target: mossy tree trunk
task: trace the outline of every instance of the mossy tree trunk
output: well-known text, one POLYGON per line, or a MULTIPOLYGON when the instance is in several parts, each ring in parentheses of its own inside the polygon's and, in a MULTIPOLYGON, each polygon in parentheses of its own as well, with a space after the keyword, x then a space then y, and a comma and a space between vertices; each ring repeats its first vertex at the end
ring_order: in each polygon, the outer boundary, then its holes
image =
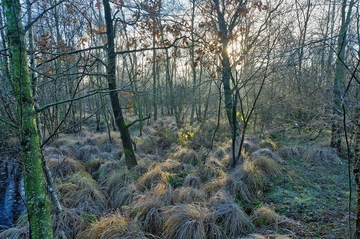
POLYGON ((30 232, 31 238, 42 239, 53 238, 52 225, 50 210, 50 203, 46 193, 45 184, 41 161, 40 138, 38 134, 36 122, 36 116, 28 66, 28 62, 25 45, 25 34, 21 19, 21 6, 19 0, 2 0, 7 23, 7 30, 8 46, 10 58, 10 64, 11 84, 18 107, 18 122, 21 154, 20 154, 24 177, 24 185, 26 197, 26 204, 30 226, 30 232))
POLYGON ((116 124, 120 132, 125 156, 126 164, 129 169, 137 165, 136 157, 134 152, 129 130, 125 122, 119 100, 118 93, 116 85, 116 60, 115 45, 114 40, 115 38, 114 29, 110 5, 109 0, 103 0, 104 9, 106 25, 107 45, 107 72, 106 77, 108 84, 109 91, 111 103, 116 124))

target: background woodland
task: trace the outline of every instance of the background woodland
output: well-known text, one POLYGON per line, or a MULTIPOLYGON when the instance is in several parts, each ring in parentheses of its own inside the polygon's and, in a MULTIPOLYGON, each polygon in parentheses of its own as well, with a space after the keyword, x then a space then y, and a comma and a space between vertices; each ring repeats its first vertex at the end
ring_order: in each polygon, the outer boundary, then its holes
MULTIPOLYGON (((259 227, 264 235, 286 234, 288 238, 302 238, 298 222, 290 218, 281 216, 254 199, 273 184, 270 179, 280 175, 286 158, 298 158, 324 162, 344 162, 343 176, 350 179, 340 182, 350 193, 345 200, 360 196, 359 93, 360 2, 352 0, 277 0, 273 1, 193 0, 106 0, 100 1, 76 0, 2 1, 0 15, 0 128, 1 161, 18 162, 23 172, 27 207, 31 231, 25 225, 16 232, 26 238, 109 238, 114 235, 118 238, 233 238, 247 235, 259 227), (73 192, 82 190, 87 191, 79 196, 73 192), (38 205, 48 209, 38 213, 38 205), (278 230, 268 229, 275 224, 278 230), (351 194, 353 184, 355 194, 351 194)), ((360 206, 349 202, 348 234, 360 238, 360 206)))

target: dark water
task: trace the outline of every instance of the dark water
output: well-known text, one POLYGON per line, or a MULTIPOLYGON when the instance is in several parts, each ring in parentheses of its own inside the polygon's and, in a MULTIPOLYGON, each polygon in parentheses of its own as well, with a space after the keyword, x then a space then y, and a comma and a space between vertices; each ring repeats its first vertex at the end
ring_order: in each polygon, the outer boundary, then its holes
POLYGON ((24 199, 23 179, 21 169, 19 165, 14 158, 7 157, 1 157, 0 160, 0 226, 11 226, 25 210, 24 199))

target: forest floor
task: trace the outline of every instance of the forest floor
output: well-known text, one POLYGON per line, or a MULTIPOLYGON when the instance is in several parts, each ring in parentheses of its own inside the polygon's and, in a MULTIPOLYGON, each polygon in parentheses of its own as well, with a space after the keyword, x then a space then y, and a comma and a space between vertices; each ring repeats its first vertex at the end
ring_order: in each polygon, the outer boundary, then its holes
MULTIPOLYGON (((284 173, 274 179, 273 186, 266 195, 264 201, 273 206, 276 212, 300 222, 301 227, 301 231, 297 232, 297 238, 349 238, 349 185, 347 161, 339 158, 331 159, 306 160, 302 157, 297 158, 286 158, 284 165, 284 173)), ((355 198, 353 194, 351 204, 351 212, 354 212, 355 198)), ((353 213, 350 212, 351 222, 354 222, 353 213)), ((353 193, 355 189, 352 182, 353 193)), ((354 229, 352 224, 352 230, 354 229)))

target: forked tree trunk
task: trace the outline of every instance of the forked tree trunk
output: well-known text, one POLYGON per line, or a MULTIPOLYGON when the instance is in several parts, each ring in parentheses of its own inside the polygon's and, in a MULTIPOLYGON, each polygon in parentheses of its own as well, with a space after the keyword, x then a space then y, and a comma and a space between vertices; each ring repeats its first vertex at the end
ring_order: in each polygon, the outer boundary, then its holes
POLYGON ((46 192, 41 160, 42 156, 40 148, 40 136, 39 138, 36 122, 36 116, 28 66, 28 62, 25 45, 25 34, 21 18, 21 6, 19 0, 3 0, 2 2, 7 22, 7 33, 11 67, 10 71, 12 88, 18 105, 18 123, 19 125, 18 136, 20 140, 20 151, 21 163, 23 168, 24 186, 26 196, 25 200, 26 204, 30 227, 30 237, 36 239, 44 239, 53 238, 52 225, 49 200, 46 192))
POLYGON ((111 8, 108 0, 103 0, 104 9, 106 25, 106 33, 108 42, 107 45, 107 72, 106 77, 108 84, 109 91, 112 108, 116 124, 120 132, 125 156, 126 164, 129 169, 137 165, 136 157, 134 152, 129 130, 125 122, 119 100, 116 84, 116 57, 114 39, 115 39, 113 22, 111 12, 111 8))

